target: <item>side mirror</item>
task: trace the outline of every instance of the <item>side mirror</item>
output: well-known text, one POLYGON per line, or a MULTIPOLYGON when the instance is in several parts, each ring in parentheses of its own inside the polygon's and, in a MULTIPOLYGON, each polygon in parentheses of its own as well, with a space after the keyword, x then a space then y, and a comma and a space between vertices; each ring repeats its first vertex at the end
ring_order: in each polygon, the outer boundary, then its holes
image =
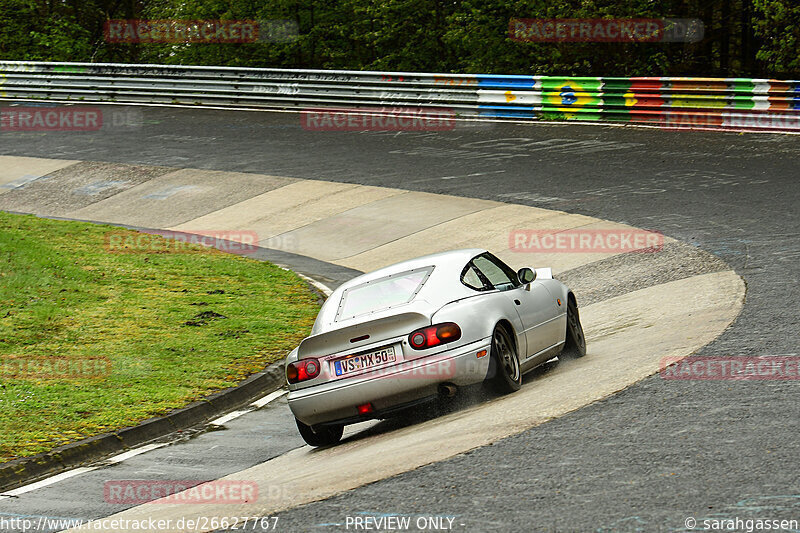
POLYGON ((524 285, 530 284, 532 282, 536 279, 536 272, 530 268, 526 267, 520 269, 517 273, 518 278, 521 284, 524 285))

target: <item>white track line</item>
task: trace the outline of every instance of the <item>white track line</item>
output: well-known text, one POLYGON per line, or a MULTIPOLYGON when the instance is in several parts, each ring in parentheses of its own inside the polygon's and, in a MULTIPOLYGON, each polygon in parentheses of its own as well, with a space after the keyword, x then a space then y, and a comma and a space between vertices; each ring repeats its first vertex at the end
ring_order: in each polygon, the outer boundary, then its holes
POLYGON ((70 478, 99 468, 99 466, 93 467, 81 467, 58 474, 49 478, 2 493, 0 497, 4 499, 16 497, 34 490, 45 487, 70 478))
MULTIPOLYGON (((102 461, 96 465, 87 467, 79 467, 21 487, 0 494, 0 500, 17 497, 21 495, 100 468, 114 464, 120 463, 128 459, 164 446, 170 443, 159 443, 155 444, 149 444, 117 455, 102 461)), ((286 394, 288 390, 282 389, 268 394, 250 404, 250 409, 235 411, 210 422, 211 425, 221 426, 230 421, 254 410, 261 408, 286 394)))
POLYGON ((212 425, 221 426, 228 422, 237 418, 252 411, 252 409, 248 409, 246 410, 242 410, 234 411, 223 416, 210 422, 208 422, 212 425))
POLYGON ((228 422, 255 410, 263 407, 278 398, 288 393, 288 391, 284 389, 280 389, 264 396, 250 404, 251 409, 237 410, 212 421, 208 423, 217 426, 221 426, 228 422))
POLYGON ((149 444, 129 451, 110 458, 102 462, 101 466, 109 464, 116 464, 133 457, 150 451, 167 445, 169 443, 159 443, 155 444, 149 444))
POLYGON ((250 404, 252 406, 256 408, 260 408, 267 404, 284 395, 288 393, 288 390, 282 389, 277 391, 276 391, 269 394, 260 399, 257 400, 250 404))
POLYGON ((329 297, 333 291, 328 286, 305 275, 294 271, 286 266, 280 265, 276 265, 284 270, 292 272, 299 277, 312 285, 321 291, 327 297, 329 297))
POLYGON ((81 467, 61 473, 37 482, 14 489, 0 494, 0 499, 12 498, 56 483, 72 477, 98 469, 111 464, 116 464, 133 457, 166 445, 168 443, 161 443, 157 444, 150 444, 112 457, 95 466, 87 467, 81 467))

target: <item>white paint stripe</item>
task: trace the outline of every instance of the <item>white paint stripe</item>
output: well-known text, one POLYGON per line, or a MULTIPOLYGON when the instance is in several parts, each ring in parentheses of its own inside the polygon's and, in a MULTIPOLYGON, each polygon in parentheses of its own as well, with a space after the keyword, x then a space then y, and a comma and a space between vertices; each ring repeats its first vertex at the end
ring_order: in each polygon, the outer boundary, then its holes
POLYGON ((150 444, 112 457, 95 466, 87 467, 81 467, 58 474, 37 482, 14 489, 0 494, 0 499, 12 498, 59 482, 103 467, 112 464, 116 464, 133 457, 167 445, 169 443, 160 443, 158 444, 150 444))
POLYGON ((251 411, 251 409, 247 409, 249 410, 244 410, 234 411, 230 413, 212 421, 208 424, 212 425, 221 426, 228 422, 237 418, 251 411))
POLYGON ((326 285, 302 274, 300 274, 295 272, 298 276, 305 280, 324 293, 327 298, 334 292, 326 285))
POLYGON ((271 393, 258 400, 257 400, 250 404, 252 406, 256 408, 260 408, 288 393, 288 390, 284 389, 279 390, 271 393))
MULTIPOLYGON (((505 173, 505 170, 498 170, 500 171, 483 172, 473 173, 461 176, 447 176, 439 178, 431 178, 434 179, 440 179, 444 180, 457 179, 464 177, 471 177, 482 176, 492 174, 505 173)), ((424 180, 415 180, 415 182, 422 181, 426 181, 424 180)))
POLYGON ((128 451, 113 457, 103 462, 105 464, 116 464, 133 457, 167 445, 169 443, 160 443, 156 444, 150 444, 128 451))
POLYGON ((15 497, 56 483, 99 468, 99 466, 92 467, 80 467, 51 477, 13 490, 2 493, 0 496, 15 497))
POLYGON ((286 394, 289 391, 281 389, 270 393, 250 404, 251 409, 238 410, 230 413, 208 423, 211 425, 221 426, 230 421, 240 417, 254 410, 262 407, 286 394))
POLYGON ((307 282, 311 284, 321 291, 326 297, 330 296, 333 291, 326 285, 307 276, 300 273, 294 271, 289 268, 282 265, 276 265, 283 269, 292 272, 299 277, 307 282))
MULTIPOLYGON (((94 466, 86 467, 81 467, 58 474, 37 482, 14 489, 0 494, 0 501, 21 495, 100 468, 119 463, 136 456, 164 446, 170 443, 158 443, 143 446, 106 459, 94 466)), ((255 409, 260 408, 288 393, 284 388, 266 395, 250 404, 255 409)), ((248 409, 233 412, 210 422, 210 424, 220 426, 253 410, 248 409)))

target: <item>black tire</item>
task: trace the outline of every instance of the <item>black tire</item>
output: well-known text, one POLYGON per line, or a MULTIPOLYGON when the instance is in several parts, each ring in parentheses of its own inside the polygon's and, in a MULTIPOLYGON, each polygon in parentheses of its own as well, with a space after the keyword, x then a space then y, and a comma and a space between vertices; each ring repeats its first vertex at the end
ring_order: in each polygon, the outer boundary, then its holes
POLYGON ((567 318, 566 335, 565 344, 561 354, 564 358, 576 358, 583 357, 586 353, 586 342, 577 307, 571 297, 568 301, 567 318))
POLYGON ((492 343, 488 377, 488 385, 497 392, 504 393, 511 393, 520 389, 522 382, 522 374, 517 350, 510 334, 504 326, 498 324, 493 331, 492 343))
POLYGON ((335 425, 313 428, 296 419, 296 424, 301 435, 307 444, 317 447, 332 445, 338 443, 342 438, 344 425, 335 425))

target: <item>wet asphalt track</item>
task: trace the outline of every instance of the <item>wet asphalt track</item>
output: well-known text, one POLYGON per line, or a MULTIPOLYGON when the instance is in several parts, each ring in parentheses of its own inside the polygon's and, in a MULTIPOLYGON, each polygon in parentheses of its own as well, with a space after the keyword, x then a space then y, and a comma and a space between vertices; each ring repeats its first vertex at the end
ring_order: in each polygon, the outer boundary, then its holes
MULTIPOLYGON (((140 126, 77 134, 0 133, 0 154, 217 169, 385 186, 498 200, 578 213, 655 230, 710 251, 734 267, 747 283, 747 299, 741 316, 723 336, 701 350, 700 354, 742 356, 798 353, 800 246, 797 203, 800 198, 800 136, 669 131, 572 125, 463 125, 448 133, 322 133, 301 130, 297 114, 143 108, 140 126)), ((454 517, 453 530, 476 531, 545 530, 572 531, 685 531, 685 518, 800 519, 800 470, 799 466, 800 384, 786 381, 735 382, 665 381, 655 375, 608 399, 485 448, 281 514, 278 531, 344 530, 348 517, 394 514, 416 518, 432 516, 454 517)), ((97 505, 76 503, 70 516, 97 516, 97 505)), ((256 447, 236 468, 269 458, 256 447)), ((72 484, 51 486, 55 499, 72 484)), ((47 513, 32 503, 24 513, 47 513)), ((2 501, 0 513, 19 512, 2 501)), ((136 458, 146 466, 150 453, 136 458)))

